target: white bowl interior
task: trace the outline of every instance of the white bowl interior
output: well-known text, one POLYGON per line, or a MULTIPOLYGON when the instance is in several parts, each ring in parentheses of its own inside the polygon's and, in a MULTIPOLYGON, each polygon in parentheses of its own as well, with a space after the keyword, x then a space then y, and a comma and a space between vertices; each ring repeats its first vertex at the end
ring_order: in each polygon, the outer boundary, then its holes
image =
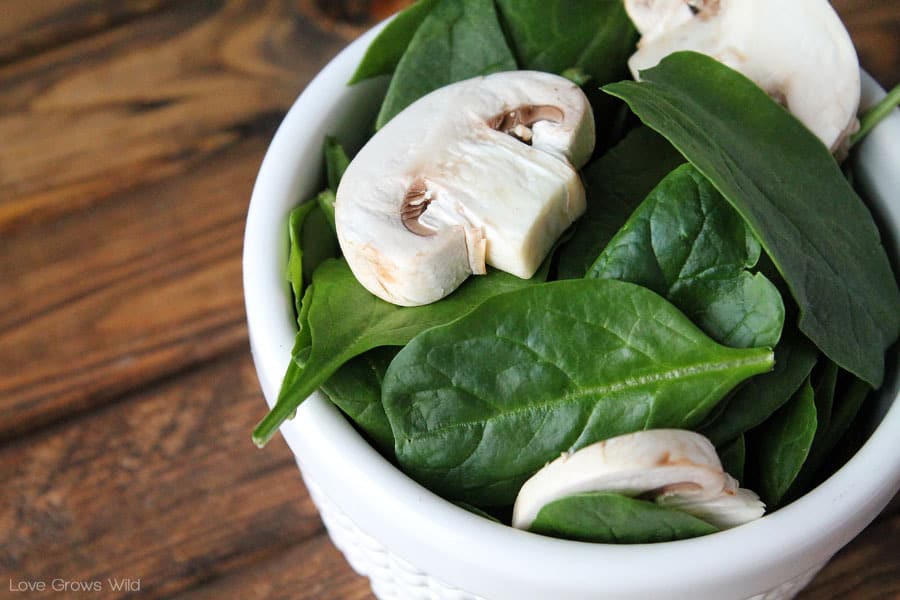
MULTIPOLYGON (((497 525, 458 508, 409 479, 371 448, 328 400, 315 393, 281 430, 303 469, 360 528, 406 560, 449 583, 490 598, 586 598, 607 595, 619 598, 647 598, 664 592, 672 598, 741 598, 765 591, 821 563, 863 529, 900 488, 900 408, 893 400, 898 396, 897 354, 889 355, 889 377, 879 394, 882 422, 861 450, 829 480, 793 504, 748 525, 702 538, 653 545, 617 546, 555 540, 497 525)), ((290 356, 295 327, 284 270, 287 250, 286 221, 292 207, 316 193, 321 185, 323 136, 333 134, 353 148, 364 141, 386 85, 384 78, 349 87, 345 85, 379 26, 356 41, 335 58, 305 89, 281 124, 259 172, 248 213, 244 245, 244 288, 252 351, 264 395, 272 406, 290 356)), ((886 244, 892 257, 900 257, 900 203, 894 197, 900 186, 900 113, 895 112, 868 137, 857 153, 857 175, 886 234, 886 244)), ((863 76, 864 103, 871 104, 884 94, 871 77, 863 76)))

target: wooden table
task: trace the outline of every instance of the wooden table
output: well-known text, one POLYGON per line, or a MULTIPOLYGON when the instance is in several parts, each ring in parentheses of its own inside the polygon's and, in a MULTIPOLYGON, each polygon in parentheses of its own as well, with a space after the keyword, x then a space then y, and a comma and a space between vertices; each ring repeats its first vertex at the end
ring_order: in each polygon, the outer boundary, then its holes
MULTIPOLYGON (((248 351, 240 280, 242 231, 251 187, 262 156, 283 114, 308 81, 339 49, 402 2, 95 0, 0 0, 0 482, 0 595, 19 598, 48 595, 7 592, 7 582, 100 581, 104 591, 76 597, 121 598, 129 593, 112 590, 107 579, 139 581, 141 598, 371 598, 367 581, 354 574, 329 542, 286 447, 279 437, 263 452, 252 447, 248 433, 265 410, 248 351)), ((900 513, 896 502, 820 574, 803 598, 880 598, 900 596, 900 513)), ((896 0, 836 1, 859 48, 863 65, 885 86, 900 80, 900 4, 896 0)))

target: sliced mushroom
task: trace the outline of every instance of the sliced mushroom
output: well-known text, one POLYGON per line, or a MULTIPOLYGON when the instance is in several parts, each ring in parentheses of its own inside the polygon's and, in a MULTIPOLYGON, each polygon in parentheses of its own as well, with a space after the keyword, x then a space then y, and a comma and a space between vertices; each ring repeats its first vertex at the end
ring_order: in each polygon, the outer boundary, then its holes
POLYGON ((493 74, 456 83, 428 94, 397 115, 372 137, 347 168, 337 192, 335 211, 337 234, 344 255, 357 279, 372 293, 392 303, 409 306, 431 303, 449 294, 471 274, 484 274, 487 264, 525 279, 532 276, 560 234, 585 210, 584 190, 576 170, 588 160, 594 145, 593 115, 583 91, 567 79, 546 73, 519 71, 493 74))
POLYGON ((659 504, 687 512, 720 528, 732 527, 762 516, 765 507, 754 492, 738 487, 738 482, 724 471, 714 447, 706 437, 691 431, 671 429, 656 429, 627 434, 596 443, 570 454, 564 454, 541 469, 523 485, 516 499, 512 521, 514 527, 527 530, 544 506, 556 500, 579 493, 604 491, 655 501, 659 504))
POLYGON ((639 79, 639 71, 654 66, 670 53, 681 50, 691 50, 707 54, 750 78, 803 122, 833 153, 842 154, 849 136, 858 129, 857 113, 860 99, 860 75, 857 55, 849 35, 828 0, 625 0, 626 9, 642 36, 637 49, 628 62, 635 79, 639 79))

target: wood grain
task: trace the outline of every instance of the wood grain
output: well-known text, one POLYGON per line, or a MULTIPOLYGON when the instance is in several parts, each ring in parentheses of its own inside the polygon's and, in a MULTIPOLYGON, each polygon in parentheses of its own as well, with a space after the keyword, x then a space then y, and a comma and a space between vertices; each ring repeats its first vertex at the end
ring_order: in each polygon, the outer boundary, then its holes
POLYGON ((894 0, 834 0, 832 4, 841 17, 851 35, 857 50, 861 65, 865 69, 884 87, 889 89, 900 84, 900 4, 894 0))
POLYGON ((297 18, 286 3, 270 2, 257 11, 258 3, 231 2, 221 7, 209 2, 185 4, 0 70, 0 219, 0 276, 5 290, 0 299, 0 364, 7 366, 0 378, 0 440, 99 404, 149 380, 184 369, 246 343, 240 285, 240 256, 243 220, 255 173, 275 126, 301 87, 346 41, 297 18))
POLYGON ((18 58, 38 53, 44 50, 89 36, 161 9, 173 0, 42 0, 38 2, 24 2, 20 0, 0 0, 0 54, 0 64, 11 62, 18 58))
POLYGON ((265 139, 302 87, 347 40, 336 33, 322 30, 309 21, 295 18, 288 2, 203 2, 179 2, 175 7, 0 69, 0 139, 5 140, 0 150, 0 234, 27 223, 35 224, 91 208, 137 186, 187 173, 206 157, 226 148, 244 133, 242 129, 266 119, 265 139))
MULTIPOLYGON (((0 571, 14 580, 105 580, 110 577, 141 579, 141 598, 162 598, 260 561, 283 556, 282 552, 322 532, 321 523, 301 483, 293 458, 280 439, 261 452, 250 443, 249 432, 260 414, 261 400, 253 368, 246 352, 239 352, 96 412, 0 449, 0 480, 5 484, 0 507, 0 571)), ((127 596, 107 589, 98 597, 114 599, 127 596)))
POLYGON ((374 600, 368 580, 355 574, 327 537, 320 536, 252 566, 184 594, 175 597, 179 600, 219 600, 223 598, 239 598, 243 600, 312 600, 317 599, 374 600))
POLYGON ((8 438, 99 404, 160 377, 182 371, 229 350, 246 345, 239 262, 243 224, 249 188, 265 143, 258 139, 237 144, 188 174, 117 197, 117 201, 57 220, 53 227, 29 228, 6 236, 0 253, 8 292, 0 300, 0 362, 8 369, 0 379, 0 436, 8 438), (51 260, 34 260, 45 255, 51 260))

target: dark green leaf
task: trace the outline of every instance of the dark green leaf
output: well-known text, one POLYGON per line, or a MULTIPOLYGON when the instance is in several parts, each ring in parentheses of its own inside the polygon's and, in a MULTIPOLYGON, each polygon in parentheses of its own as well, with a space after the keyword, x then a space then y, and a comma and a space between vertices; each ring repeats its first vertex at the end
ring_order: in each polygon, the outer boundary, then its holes
POLYGON ((441 0, 432 9, 418 28, 398 64, 376 121, 376 128, 380 128, 408 105, 430 92, 454 82, 499 71, 516 70, 516 63, 503 35, 492 0, 441 0))
POLYGON ((326 176, 329 190, 333 193, 337 192, 338 186, 343 174, 350 162, 349 158, 341 144, 334 137, 326 136, 324 146, 324 152, 326 168, 326 176))
POLYGON ((420 0, 397 15, 381 32, 370 45, 349 83, 351 85, 372 77, 393 73, 416 31, 434 6, 440 0, 420 0))
POLYGON ((766 422, 753 432, 753 454, 757 462, 758 482, 758 493, 770 508, 777 506, 798 475, 809 454, 817 426, 816 411, 813 389, 808 379, 786 405, 774 413, 766 422))
POLYGON ((381 402, 381 389, 384 375, 391 361, 399 350, 395 347, 379 347, 366 352, 352 359, 340 367, 321 387, 326 396, 360 427, 375 443, 379 450, 387 456, 393 455, 394 441, 392 432, 381 402))
POLYGON ((718 531, 716 527, 689 514, 675 509, 662 507, 652 502, 610 493, 595 492, 578 494, 557 500, 548 504, 541 509, 530 529, 534 533, 554 537, 587 542, 628 544, 666 542, 706 535, 718 531))
MULTIPOLYGON (((303 296, 297 319, 298 329, 292 351, 292 357, 299 367, 304 367, 310 351, 311 343, 312 343, 308 318, 309 310, 312 303, 314 289, 311 285, 306 288, 303 296)), ((282 394, 285 389, 285 383, 282 383, 282 394)))
POLYGON ((814 388, 814 394, 816 407, 817 421, 817 426, 816 441, 829 429, 839 368, 834 362, 826 359, 820 373, 814 388))
POLYGON ((312 209, 317 207, 315 202, 306 202, 294 208, 290 213, 288 229, 289 235, 289 246, 287 278, 291 285, 296 311, 299 315, 301 302, 304 291, 304 283, 303 254, 301 245, 303 224, 312 209))
POLYGON ((333 232, 336 232, 335 217, 335 211, 334 206, 336 198, 335 193, 330 189, 325 189, 316 196, 316 202, 325 217, 333 232))
POLYGON ((739 481, 744 480, 744 470, 746 455, 745 437, 741 435, 722 447, 718 451, 724 471, 739 481))
POLYGON ((716 341, 734 347, 774 346, 780 337, 784 318, 784 306, 777 288, 762 273, 752 274, 746 269, 755 266, 760 254, 760 246, 740 216, 693 166, 687 164, 674 170, 650 193, 608 245, 588 271, 586 277, 628 281, 648 288, 667 298, 716 341))
POLYGON ((745 384, 728 400, 723 412, 711 423, 699 431, 707 437, 717 446, 724 444, 745 432, 761 424, 789 400, 809 375, 817 360, 818 353, 812 344, 792 328, 785 327, 782 339, 775 349, 775 367, 773 371, 753 378, 745 384))
POLYGON ((334 230, 326 215, 317 203, 310 202, 313 206, 307 215, 302 225, 300 242, 303 280, 306 285, 312 280, 313 274, 317 267, 325 260, 339 255, 340 249, 334 230))
POLYGON ((664 59, 657 67, 641 72, 642 82, 622 82, 605 86, 606 91, 625 100, 646 124, 663 134, 711 181, 745 219, 786 280, 800 309, 800 329, 831 359, 876 387, 883 381, 885 350, 900 333, 900 293, 871 214, 844 178, 839 167, 825 146, 805 127, 750 80, 709 57, 691 52, 678 52, 664 59))
POLYGON ((578 67, 572 67, 565 70, 559 74, 579 86, 584 86, 591 80, 591 76, 578 67))
POLYGON ((610 240, 652 189, 673 169, 684 162, 683 157, 663 138, 648 128, 639 127, 628 134, 622 141, 606 154, 586 167, 582 174, 586 190, 587 206, 585 214, 577 221, 572 239, 561 248, 559 255, 558 276, 563 279, 582 278, 610 240))
MULTIPOLYGON (((807 492, 822 476, 821 472, 844 435, 846 434, 871 389, 869 384, 845 372, 841 375, 851 379, 846 388, 835 395, 829 422, 826 427, 818 426, 809 455, 788 494, 790 498, 795 498, 807 492)), ((818 408, 820 402, 817 391, 816 403, 818 408)))
POLYGON ((597 86, 620 79, 627 71, 627 59, 633 52, 638 35, 626 13, 622 2, 618 0, 497 0, 497 6, 520 68, 560 74, 571 68, 576 68, 589 76, 597 86))
POLYGON ((466 316, 446 326, 425 331, 410 342, 393 361, 384 380, 383 402, 395 436, 398 459, 410 474, 441 495, 483 506, 511 505, 521 484, 544 464, 564 451, 572 451, 596 441, 637 430, 662 427, 689 428, 697 426, 716 403, 741 380, 772 368, 772 353, 767 349, 732 349, 712 342, 678 310, 655 293, 635 285, 612 280, 567 280, 542 284, 490 298, 466 316))
POLYGON ((299 315, 304 286, 311 281, 313 271, 323 260, 337 256, 340 251, 335 233, 326 216, 314 200, 302 204, 291 211, 289 218, 289 237, 288 278, 291 284, 296 310, 299 315))
POLYGON ((355 278, 344 260, 329 260, 322 264, 313 275, 314 293, 307 315, 309 342, 304 368, 292 386, 283 388, 276 405, 256 428, 253 437, 258 446, 267 443, 278 427, 308 396, 350 359, 378 346, 401 346, 426 329, 447 323, 469 312, 484 300, 494 295, 534 284, 533 280, 525 280, 494 270, 483 276, 472 277, 451 294, 437 303, 414 307, 400 307, 386 302, 370 294, 355 278))

